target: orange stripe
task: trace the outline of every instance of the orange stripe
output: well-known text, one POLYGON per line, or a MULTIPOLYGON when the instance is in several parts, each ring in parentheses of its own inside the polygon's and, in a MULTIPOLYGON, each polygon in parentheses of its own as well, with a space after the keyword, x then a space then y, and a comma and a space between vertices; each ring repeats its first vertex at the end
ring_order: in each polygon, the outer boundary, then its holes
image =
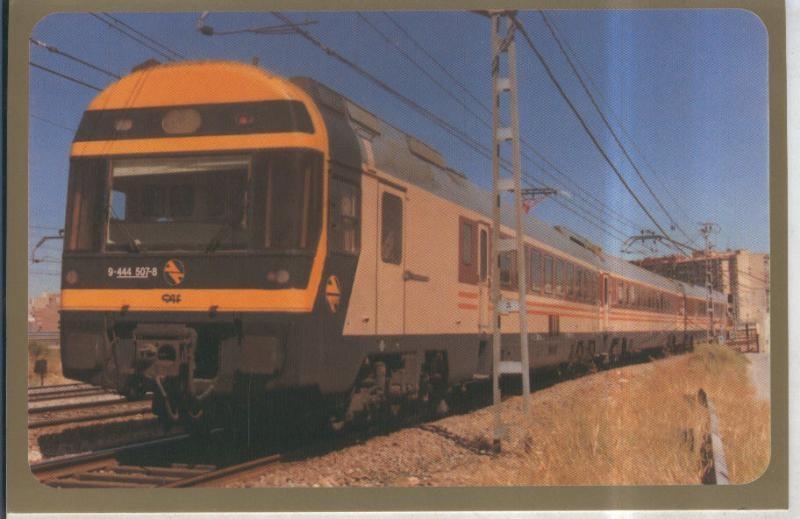
POLYGON ((480 307, 478 305, 463 303, 458 303, 458 308, 463 309, 472 310, 476 310, 480 307))
POLYGON ((317 287, 308 290, 300 289, 269 290, 247 289, 236 290, 224 289, 91 289, 66 289, 62 291, 62 310, 107 310, 118 311, 124 306, 128 306, 130 311, 208 311, 213 306, 217 306, 218 311, 264 311, 297 312, 311 311, 317 287), (166 303, 161 299, 164 294, 180 296, 181 301, 177 303, 166 303))
POLYGON ((555 304, 535 302, 536 301, 527 301, 527 306, 535 306, 547 308, 555 308, 575 311, 590 312, 595 312, 599 311, 598 307, 591 306, 590 304, 586 304, 581 306, 574 306, 555 304), (589 306, 592 308, 585 308, 589 306))
POLYGON ((86 141, 72 143, 71 156, 91 156, 186 152, 203 152, 279 148, 308 148, 322 151, 326 151, 327 137, 323 134, 289 133, 275 134, 229 135, 135 139, 128 139, 101 141, 86 141))
POLYGON ((583 315, 564 313, 554 314, 551 312, 532 310, 527 310, 527 314, 532 315, 557 315, 560 317, 571 317, 587 319, 591 319, 594 317, 590 316, 583 315))
POLYGON ((474 293, 468 292, 459 291, 458 294, 461 297, 463 297, 471 299, 476 299, 479 297, 478 293, 474 293))

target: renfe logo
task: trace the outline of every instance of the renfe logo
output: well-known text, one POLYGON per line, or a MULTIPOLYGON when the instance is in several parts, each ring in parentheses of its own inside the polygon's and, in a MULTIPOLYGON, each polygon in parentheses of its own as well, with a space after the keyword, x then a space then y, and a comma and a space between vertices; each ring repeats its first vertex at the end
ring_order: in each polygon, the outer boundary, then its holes
POLYGON ((182 262, 176 259, 169 259, 166 263, 163 269, 163 276, 165 281, 171 286, 176 286, 181 284, 185 276, 185 268, 182 262))
POLYGON ((172 294, 166 293, 161 296, 163 302, 168 303, 176 303, 176 304, 181 302, 182 298, 180 294, 172 294))

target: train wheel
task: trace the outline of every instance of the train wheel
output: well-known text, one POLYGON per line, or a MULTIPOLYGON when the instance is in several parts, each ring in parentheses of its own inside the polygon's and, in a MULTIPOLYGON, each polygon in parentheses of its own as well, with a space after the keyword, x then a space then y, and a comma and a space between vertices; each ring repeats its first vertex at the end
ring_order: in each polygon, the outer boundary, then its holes
POLYGON ((146 393, 143 379, 136 377, 129 380, 120 392, 128 401, 138 401, 143 399, 146 393))

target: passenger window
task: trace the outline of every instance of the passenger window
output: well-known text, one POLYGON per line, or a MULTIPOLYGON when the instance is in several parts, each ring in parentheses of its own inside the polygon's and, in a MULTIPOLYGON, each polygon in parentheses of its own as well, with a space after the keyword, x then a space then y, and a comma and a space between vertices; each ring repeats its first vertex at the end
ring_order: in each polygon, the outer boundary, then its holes
POLYGON ((542 254, 540 250, 533 249, 531 252, 531 264, 532 276, 531 274, 533 290, 537 292, 541 292, 542 282, 542 254))
POLYGON ((564 285, 565 281, 564 274, 564 264, 563 260, 559 259, 556 262, 556 292, 558 296, 563 297, 564 295, 564 285))
POLYGON ((384 192, 382 196, 381 241, 381 258, 384 263, 401 264, 402 258, 402 252, 403 212, 402 201, 399 197, 389 193, 384 192))
POLYGON ((582 300, 585 302, 590 302, 591 298, 590 277, 590 271, 584 271, 583 281, 582 300))
POLYGON ((544 261, 544 292, 550 294, 553 290, 552 282, 553 284, 553 257, 545 254, 544 261))
POLYGON ((574 266, 572 263, 568 263, 566 267, 566 294, 569 299, 572 299, 574 294, 574 266))
POLYGON ((499 257, 500 281, 501 287, 509 289, 514 288, 514 253, 509 251, 501 253, 499 257))
POLYGON ((480 234, 480 281, 486 281, 488 274, 488 234, 485 229, 481 229, 480 234))
POLYGON ((354 185, 332 178, 330 182, 330 209, 331 219, 330 230, 331 250, 353 254, 358 253, 360 246, 359 233, 358 188, 354 185))

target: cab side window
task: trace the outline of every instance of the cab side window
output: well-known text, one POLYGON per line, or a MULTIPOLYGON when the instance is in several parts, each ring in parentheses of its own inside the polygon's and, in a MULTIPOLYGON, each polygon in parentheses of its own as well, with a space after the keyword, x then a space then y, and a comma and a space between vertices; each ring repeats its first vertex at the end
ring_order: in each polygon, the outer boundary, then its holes
POLYGON ((356 254, 360 251, 359 190, 355 185, 331 177, 330 184, 330 246, 332 251, 356 254))
POLYGON ((385 191, 382 196, 381 207, 381 258, 384 263, 401 264, 402 260, 403 242, 403 210, 402 201, 399 197, 385 191))
POLYGON ((474 284, 478 282, 478 274, 476 238, 476 223, 464 218, 459 218, 459 282, 474 284))

